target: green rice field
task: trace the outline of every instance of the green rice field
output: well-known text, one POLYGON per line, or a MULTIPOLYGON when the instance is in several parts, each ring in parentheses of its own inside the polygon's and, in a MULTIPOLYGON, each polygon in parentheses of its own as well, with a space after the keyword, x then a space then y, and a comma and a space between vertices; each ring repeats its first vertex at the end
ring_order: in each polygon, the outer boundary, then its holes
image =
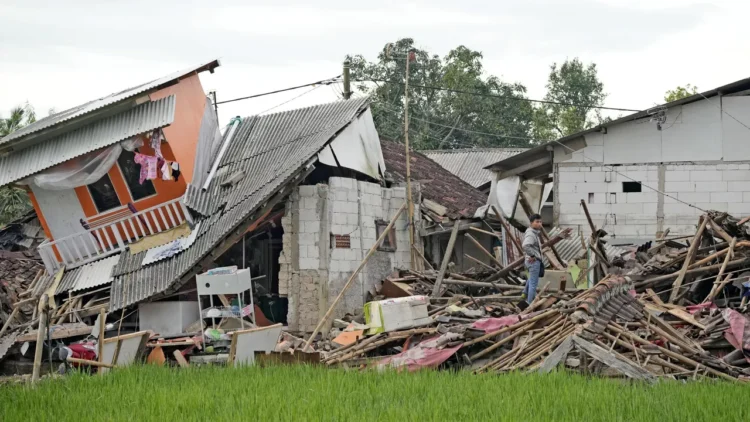
POLYGON ((501 375, 476 375, 443 371, 428 371, 413 373, 348 372, 315 367, 287 366, 236 369, 216 367, 181 369, 140 366, 120 370, 102 377, 77 375, 55 380, 44 380, 36 386, 18 385, 0 387, 0 421, 291 421, 411 421, 415 420, 448 421, 498 420, 507 421, 746 421, 750 420, 750 386, 720 382, 677 383, 664 381, 652 386, 619 380, 593 379, 561 372, 544 375, 513 374, 501 375))

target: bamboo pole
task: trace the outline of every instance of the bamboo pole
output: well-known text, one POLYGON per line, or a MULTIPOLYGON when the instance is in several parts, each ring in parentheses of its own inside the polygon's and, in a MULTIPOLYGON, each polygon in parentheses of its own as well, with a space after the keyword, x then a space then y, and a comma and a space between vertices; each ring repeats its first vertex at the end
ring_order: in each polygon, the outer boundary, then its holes
POLYGON ((436 281, 433 287, 433 290, 431 296, 436 298, 440 293, 440 291, 445 273, 452 254, 459 230, 460 225, 458 221, 455 221, 453 226, 447 247, 445 253, 443 257, 436 281))
POLYGON ((465 237, 471 241, 476 247, 488 257, 489 257, 491 261, 495 263, 498 267, 502 269, 503 267, 502 263, 491 253, 484 248, 479 241, 470 234, 465 232, 465 237))
MULTIPOLYGON (((414 218, 414 207, 412 193, 410 163, 409 128, 409 73, 410 53, 408 50, 406 55, 405 78, 404 103, 404 131, 406 167, 406 175, 408 214, 408 226, 407 228, 409 233, 410 247, 414 248, 414 232, 413 228, 414 218)), ((410 249, 411 268, 416 269, 414 255, 414 251, 410 249)))
MULTIPOLYGON (((66 362, 82 364, 99 367, 108 368, 114 368, 115 365, 107 363, 100 361, 95 361, 83 359, 68 357, 66 362)), ((103 374, 102 370, 97 372, 103 374)))
POLYGON ((40 312, 39 324, 37 334, 32 376, 32 383, 39 381, 42 361, 43 347, 48 315, 48 297, 45 292, 40 301, 40 305, 42 308, 40 312))
POLYGON ((688 269, 694 257, 700 243, 703 233, 710 218, 706 215, 703 219, 698 230, 693 238, 682 268, 676 280, 674 282, 668 303, 672 303, 676 300, 680 293, 679 291, 688 269))
POLYGON ((339 301, 341 300, 353 281, 362 269, 369 259, 374 253, 393 227, 399 217, 406 207, 407 204, 403 204, 395 214, 380 236, 370 249, 365 257, 355 271, 351 275, 337 297, 336 297, 326 313, 320 321, 309 338, 305 345, 304 350, 308 349, 315 337, 334 311, 339 301))
POLYGON ((12 312, 0 330, 0 338, 1 338, 12 322, 16 317, 20 309, 20 306, 15 306, 12 312))
MULTIPOLYGON (((104 363, 104 342, 106 313, 104 308, 100 309, 99 322, 99 331, 98 336, 97 351, 98 355, 97 357, 99 363, 104 363)), ((103 371, 99 371, 100 374, 103 374, 103 371)))

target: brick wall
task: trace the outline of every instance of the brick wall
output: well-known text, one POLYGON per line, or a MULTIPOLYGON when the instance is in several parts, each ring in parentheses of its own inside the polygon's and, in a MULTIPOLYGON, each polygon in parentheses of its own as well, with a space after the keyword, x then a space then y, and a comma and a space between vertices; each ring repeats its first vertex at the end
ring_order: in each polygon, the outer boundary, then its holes
MULTIPOLYGON (((345 178, 329 178, 329 185, 301 186, 289 197, 282 223, 284 229, 283 248, 280 256, 279 293, 287 296, 289 301, 288 322, 292 330, 311 331, 351 276, 376 240, 376 220, 389 221, 405 199, 405 188, 400 187, 385 189, 376 184, 345 178), (349 235, 350 248, 332 248, 331 235, 349 235)), ((395 225, 397 245, 395 252, 375 252, 348 290, 340 304, 337 314, 352 313, 361 309, 368 291, 376 282, 381 280, 395 268, 410 268, 409 239, 407 229, 407 218, 404 212, 395 225)))
POLYGON ((595 224, 617 238, 643 239, 652 238, 660 231, 669 228, 672 235, 686 235, 694 232, 698 217, 703 211, 680 202, 684 201, 702 209, 724 211, 739 216, 750 214, 750 164, 704 163, 700 164, 686 163, 628 165, 604 166, 581 163, 556 163, 557 188, 555 204, 559 211, 559 226, 583 230, 584 234, 590 231, 584 214, 580 206, 581 199, 585 200, 595 224), (663 196, 643 185, 638 193, 624 192, 623 182, 637 181, 662 191, 670 196, 663 196))

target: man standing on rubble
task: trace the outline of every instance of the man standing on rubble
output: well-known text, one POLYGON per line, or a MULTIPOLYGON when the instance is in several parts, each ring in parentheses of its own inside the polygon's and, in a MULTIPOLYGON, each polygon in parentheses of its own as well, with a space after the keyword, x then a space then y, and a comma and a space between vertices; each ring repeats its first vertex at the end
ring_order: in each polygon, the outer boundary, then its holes
POLYGON ((541 250, 540 232, 542 228, 542 217, 538 214, 533 214, 529 217, 530 225, 525 232, 522 246, 524 251, 525 259, 524 263, 528 271, 528 278, 523 293, 523 297, 529 305, 532 303, 535 297, 539 279, 543 274, 543 264, 541 250))

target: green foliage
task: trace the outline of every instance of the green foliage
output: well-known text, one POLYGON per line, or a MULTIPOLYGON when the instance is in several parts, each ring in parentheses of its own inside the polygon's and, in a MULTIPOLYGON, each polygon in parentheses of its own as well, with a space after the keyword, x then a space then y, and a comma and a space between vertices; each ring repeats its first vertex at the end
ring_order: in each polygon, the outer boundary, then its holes
POLYGON ((723 382, 694 382, 685 384, 664 380, 653 386, 628 381, 592 378, 560 372, 543 375, 516 373, 500 375, 475 375, 469 372, 429 371, 413 373, 347 371, 316 367, 293 366, 229 368, 213 367, 183 369, 146 366, 134 366, 102 376, 73 375, 60 380, 44 380, 34 387, 19 385, 0 387, 0 421, 67 421, 84 419, 95 421, 232 421, 236 420, 313 421, 405 421, 409 420, 460 421, 488 420, 509 421, 750 421, 750 408, 746 405, 750 392, 750 386, 723 382))
POLYGON ((687 97, 693 95, 697 93, 697 87, 690 84, 684 86, 677 86, 675 89, 666 91, 664 98, 664 102, 670 102, 687 97))
MULTIPOLYGON (((28 212, 32 206, 29 198, 26 192, 22 189, 10 186, 0 186, 0 227, 12 221, 28 212)), ((0 137, 4 137, 21 128, 36 121, 36 117, 34 108, 27 104, 23 107, 19 106, 12 109, 9 117, 5 118, 0 117, 0 137)))
POLYGON ((373 97, 372 109, 376 126, 381 135, 396 140, 403 140, 404 104, 406 55, 411 50, 417 60, 410 62, 409 91, 410 143, 417 149, 445 149, 475 146, 483 147, 528 146, 533 114, 532 106, 526 101, 517 101, 512 98, 525 98, 526 89, 523 85, 506 83, 494 76, 486 76, 482 64, 483 55, 462 45, 454 49, 442 58, 415 47, 413 39, 405 38, 385 46, 375 62, 369 62, 361 55, 350 57, 353 81, 358 90, 373 97), (511 98, 501 98, 438 90, 424 87, 437 87, 470 92, 506 96, 511 98))
POLYGON ((561 66, 556 63, 552 64, 548 82, 546 86, 548 91, 544 98, 547 101, 561 104, 543 104, 534 110, 534 137, 538 139, 555 139, 588 129, 602 122, 602 117, 598 110, 592 107, 602 106, 605 98, 603 83, 599 80, 595 63, 585 65, 577 58, 565 61, 561 66), (577 106, 563 105, 562 104, 573 104, 577 106))

